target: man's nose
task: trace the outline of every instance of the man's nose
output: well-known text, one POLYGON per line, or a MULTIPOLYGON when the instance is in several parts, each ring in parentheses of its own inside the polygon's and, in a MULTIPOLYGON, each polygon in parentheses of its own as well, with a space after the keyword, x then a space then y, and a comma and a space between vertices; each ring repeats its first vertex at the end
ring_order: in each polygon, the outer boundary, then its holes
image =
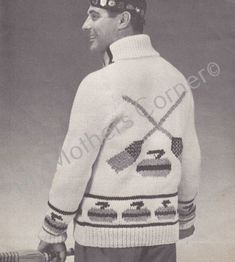
POLYGON ((91 28, 90 21, 91 21, 90 17, 87 17, 87 18, 84 23, 83 22, 82 29, 83 31, 88 30, 91 28))

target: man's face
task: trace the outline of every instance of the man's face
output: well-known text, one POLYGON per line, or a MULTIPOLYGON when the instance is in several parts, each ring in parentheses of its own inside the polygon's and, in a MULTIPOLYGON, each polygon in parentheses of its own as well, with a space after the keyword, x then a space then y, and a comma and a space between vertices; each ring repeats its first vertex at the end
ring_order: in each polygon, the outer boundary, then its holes
POLYGON ((107 10, 100 8, 90 6, 87 12, 88 16, 84 23, 82 27, 83 30, 87 30, 89 33, 90 50, 103 53, 106 49, 111 44, 117 39, 118 25, 118 16, 113 17, 109 17, 107 10))

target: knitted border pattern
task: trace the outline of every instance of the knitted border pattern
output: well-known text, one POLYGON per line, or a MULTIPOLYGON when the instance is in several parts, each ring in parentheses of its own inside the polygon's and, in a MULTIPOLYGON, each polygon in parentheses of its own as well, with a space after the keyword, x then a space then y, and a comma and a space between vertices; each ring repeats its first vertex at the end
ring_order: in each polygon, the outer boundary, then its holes
POLYGON ((85 194, 83 203, 81 207, 82 211, 76 218, 74 222, 84 226, 118 228, 160 226, 174 225, 178 223, 177 201, 177 192, 172 194, 168 194, 144 196, 113 197, 99 196, 89 194, 85 194))

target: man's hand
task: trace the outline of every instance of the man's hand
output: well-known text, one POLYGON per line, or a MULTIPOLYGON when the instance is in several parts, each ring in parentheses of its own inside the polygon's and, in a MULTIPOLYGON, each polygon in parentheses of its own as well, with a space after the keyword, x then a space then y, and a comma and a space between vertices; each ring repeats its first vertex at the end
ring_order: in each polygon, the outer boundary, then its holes
POLYGON ((64 242, 62 243, 51 244, 43 241, 40 241, 38 248, 39 251, 42 252, 47 253, 52 255, 53 259, 50 261, 55 262, 65 262, 66 256, 66 246, 64 242))

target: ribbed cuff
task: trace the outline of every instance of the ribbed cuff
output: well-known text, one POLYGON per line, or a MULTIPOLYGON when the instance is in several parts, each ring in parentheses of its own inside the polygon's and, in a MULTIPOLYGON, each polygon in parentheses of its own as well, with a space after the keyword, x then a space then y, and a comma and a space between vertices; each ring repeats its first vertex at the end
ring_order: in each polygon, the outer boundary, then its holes
POLYGON ((45 242, 52 244, 61 243, 66 241, 67 237, 67 233, 65 232, 60 235, 55 235, 52 233, 48 231, 44 228, 42 228, 38 235, 39 239, 45 242))
POLYGON ((193 199, 189 201, 179 201, 178 205, 179 221, 179 226, 180 230, 184 230, 192 228, 195 222, 196 214, 196 208, 195 199, 193 199))
POLYGON ((76 212, 70 212, 61 210, 52 205, 49 201, 48 203, 49 209, 46 216, 45 217, 43 225, 41 230, 39 234, 39 239, 45 242, 53 244, 58 243, 64 242, 67 238, 67 233, 66 233, 69 222, 71 221, 74 216, 76 212))

